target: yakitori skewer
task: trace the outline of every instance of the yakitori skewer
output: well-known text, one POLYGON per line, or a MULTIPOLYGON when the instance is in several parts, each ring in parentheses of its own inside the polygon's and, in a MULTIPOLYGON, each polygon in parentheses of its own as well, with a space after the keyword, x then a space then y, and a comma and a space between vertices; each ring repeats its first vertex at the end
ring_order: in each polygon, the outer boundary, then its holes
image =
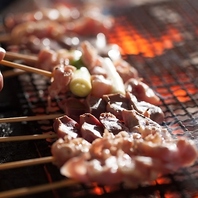
POLYGON ((23 54, 14 52, 8 52, 10 51, 6 52, 5 57, 6 60, 10 60, 10 61, 18 59, 18 60, 22 60, 27 61, 32 63, 36 63, 38 60, 38 58, 36 56, 27 54, 23 54))
MULTIPOLYGON (((65 75, 65 71, 60 64, 60 69, 62 73, 62 78, 66 78, 67 80, 67 84, 69 87, 69 88, 73 94, 80 97, 84 97, 88 95, 90 93, 91 89, 91 76, 87 68, 86 67, 82 67, 78 69, 77 69, 73 66, 68 67, 67 75, 65 75), (70 73, 69 77, 68 74, 68 73, 70 73)), ((52 72, 41 69, 40 69, 22 64, 17 63, 8 61, 6 60, 2 60, 1 62, 0 60, 0 64, 10 67, 20 69, 29 72, 35 73, 48 77, 54 77, 54 73, 52 72)), ((60 76, 59 74, 57 79, 56 77, 56 84, 60 85, 59 87, 61 86, 61 89, 65 89, 66 85, 65 83, 61 84, 60 76)), ((56 90, 57 94, 62 90, 60 90, 56 90)))
POLYGON ((57 138, 57 134, 53 133, 48 133, 44 134, 39 134, 29 135, 17 136, 1 137, 0 138, 0 143, 3 142, 7 142, 20 141, 35 140, 46 139, 50 139, 57 138))
POLYGON ((44 70, 32 67, 17 63, 4 60, 2 60, 1 62, 0 60, 0 64, 10 67, 19 69, 29 72, 35 73, 48 77, 52 77, 52 72, 51 72, 44 70))
POLYGON ((0 192, 0 198, 11 197, 19 197, 27 195, 31 195, 37 193, 48 191, 55 189, 62 188, 75 185, 80 183, 74 180, 69 179, 65 179, 60 181, 51 183, 41 185, 32 187, 24 187, 12 190, 4 191, 5 192, 0 192))
POLYGON ((14 70, 9 70, 2 72, 3 78, 7 78, 16 76, 26 73, 26 71, 18 69, 12 69, 14 70))
POLYGON ((0 118, 0 123, 15 122, 33 121, 43 120, 54 119, 63 115, 64 114, 48 114, 50 115, 45 114, 47 115, 43 115, 29 116, 13 117, 4 118, 0 118))
POLYGON ((1 34, 0 37, 0 41, 1 43, 8 42, 9 42, 11 38, 10 34, 1 34))
POLYGON ((0 170, 3 170, 10 169, 23 167, 37 165, 42 164, 49 163, 53 162, 55 160, 53 156, 50 156, 46 157, 38 158, 23 160, 17 161, 4 163, 0 164, 0 170))

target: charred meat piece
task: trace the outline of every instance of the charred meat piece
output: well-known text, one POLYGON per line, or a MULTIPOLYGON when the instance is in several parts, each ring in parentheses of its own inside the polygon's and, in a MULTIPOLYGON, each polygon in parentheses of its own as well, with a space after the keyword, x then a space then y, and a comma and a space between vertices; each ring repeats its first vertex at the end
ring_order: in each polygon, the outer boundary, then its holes
POLYGON ((111 113, 103 113, 101 114, 99 119, 102 124, 103 124, 104 128, 108 130, 110 132, 114 134, 116 134, 122 131, 128 131, 128 129, 124 124, 123 122, 122 122, 118 119, 111 113))
POLYGON ((147 117, 146 117, 135 110, 124 110, 122 111, 123 121, 127 127, 128 127, 130 132, 136 132, 141 134, 142 138, 147 138, 147 139, 151 137, 153 138, 153 137, 157 138, 156 141, 160 140, 158 139, 166 141, 173 139, 172 138, 169 132, 154 121, 147 117))
POLYGON ((128 92, 126 94, 126 98, 130 99, 128 100, 130 104, 132 107, 132 109, 134 109, 140 113, 146 116, 147 117, 151 118, 152 120, 158 123, 162 123, 164 119, 164 114, 160 107, 157 106, 144 101, 137 101, 137 98, 132 94, 128 92))
POLYGON ((102 98, 106 101, 107 105, 106 108, 107 112, 109 112, 116 116, 118 119, 122 119, 122 113, 121 113, 123 109, 131 109, 131 107, 128 99, 124 96, 120 94, 107 94, 109 95, 104 95, 102 98))
POLYGON ((91 142, 97 138, 102 138, 102 135, 104 130, 103 126, 100 122, 96 117, 89 113, 86 113, 80 116, 81 136, 86 140, 89 142, 91 142))
POLYGON ((64 138, 67 134, 68 135, 73 138, 75 138, 79 136, 80 134, 80 127, 78 123, 76 121, 65 115, 61 117, 55 119, 53 126, 55 132, 57 133, 58 137, 64 138))
POLYGON ((89 108, 89 112, 97 118, 99 118, 100 114, 104 112, 106 112, 106 104, 105 100, 102 99, 104 98, 96 97, 90 94, 86 99, 86 103, 89 108))
POLYGON ((144 101, 138 102, 136 97, 132 94, 128 92, 127 91, 126 96, 124 96, 120 94, 112 94, 104 95, 103 98, 106 102, 107 103, 106 110, 108 112, 110 112, 116 116, 117 118, 122 120, 122 111, 125 110, 129 110, 133 109, 157 122, 158 123, 162 123, 162 122, 164 119, 164 115, 160 107, 156 106, 144 101))
POLYGON ((79 100, 78 98, 70 97, 68 98, 64 101, 64 103, 63 107, 62 107, 66 115, 67 115, 76 121, 79 122, 80 116, 81 115, 85 113, 89 112, 89 108, 84 100, 79 100))

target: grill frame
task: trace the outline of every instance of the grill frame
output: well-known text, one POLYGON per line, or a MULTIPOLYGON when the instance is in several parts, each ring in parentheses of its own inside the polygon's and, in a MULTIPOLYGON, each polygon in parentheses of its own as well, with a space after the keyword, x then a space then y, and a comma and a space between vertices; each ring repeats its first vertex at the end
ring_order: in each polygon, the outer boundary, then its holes
MULTIPOLYGON (((125 37, 121 38, 122 35, 114 29, 107 35, 107 41, 112 42, 111 36, 117 41, 117 44, 121 46, 123 50, 123 57, 133 65, 134 65, 145 82, 160 94, 161 100, 160 106, 166 115, 163 124, 173 136, 184 136, 195 141, 198 147, 198 77, 196 77, 196 72, 198 75, 198 61, 196 64, 196 57, 198 38, 196 34, 196 21, 191 15, 198 17, 198 4, 196 0, 180 1, 174 1, 165 1, 158 3, 147 4, 136 7, 122 7, 122 9, 112 6, 110 9, 115 17, 116 23, 117 31, 121 26, 125 37), (154 57, 148 57, 141 53, 135 54, 128 54, 127 50, 124 51, 125 47, 124 43, 130 31, 129 30, 134 23, 140 35, 144 36, 151 46, 153 41, 150 36, 159 39, 161 34, 166 32, 168 27, 173 27, 183 34, 188 30, 194 37, 181 40, 173 40, 173 48, 169 49, 165 48, 163 53, 158 51, 153 47, 151 51, 154 57), (150 15, 151 9, 157 6, 170 8, 180 14, 186 20, 175 23, 167 23, 163 24, 158 22, 150 15), (186 94, 181 95, 176 92, 179 86, 186 94), (189 90, 189 85, 191 91, 195 89, 195 94, 191 94, 189 90), (185 103, 180 100, 188 98, 185 103), (148 22, 152 26, 148 29, 148 22), (178 78, 178 72, 182 78, 178 78), (181 79, 185 77, 185 83, 181 79), (142 18, 137 18, 142 14, 142 18)), ((109 187, 103 187, 97 186, 98 194, 94 192, 96 186, 76 185, 37 194, 28 195, 27 197, 39 197, 46 196, 50 198, 59 197, 106 197, 111 196, 118 197, 166 197, 170 196, 187 198, 188 197, 196 197, 198 194, 198 161, 191 167, 182 169, 173 174, 162 176, 151 184, 146 184, 141 186, 136 189, 129 189, 122 185, 115 186, 109 191, 109 187)), ((15 77, 10 79, 5 79, 5 87, 3 91, 1 100, 2 104, 0 107, 2 117, 40 114, 47 113, 47 88, 48 84, 45 80, 37 82, 40 76, 33 74, 23 74, 19 78, 15 77), (45 90, 43 94, 37 91, 38 87, 45 90), (9 97, 12 93, 18 100, 13 100, 9 97)), ((59 174, 59 170, 52 164, 45 164, 36 166, 16 169, 0 172, 0 191, 9 190, 26 186, 33 186, 62 180, 64 177, 59 174), (20 177, 22 174, 26 174, 28 179, 20 177)), ((1 163, 10 161, 47 156, 51 155, 49 146, 52 144, 44 140, 28 141, 1 144, 1 148, 5 151, 0 158, 1 163)), ((21 135, 47 132, 52 131, 52 121, 41 121, 37 122, 6 124, 0 125, 0 129, 1 135, 21 135)), ((60 112, 56 105, 56 99, 53 103, 55 112, 60 112)), ((133 35, 130 35, 134 40, 133 35)))

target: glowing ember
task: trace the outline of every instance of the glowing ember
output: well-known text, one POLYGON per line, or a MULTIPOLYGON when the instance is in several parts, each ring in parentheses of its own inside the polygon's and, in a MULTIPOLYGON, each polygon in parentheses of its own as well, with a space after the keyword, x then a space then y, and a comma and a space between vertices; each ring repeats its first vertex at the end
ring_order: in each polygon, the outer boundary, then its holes
POLYGON ((181 42, 183 39, 182 35, 179 30, 173 27, 169 26, 166 27, 166 32, 158 37, 155 37, 146 33, 144 35, 139 32, 136 27, 131 24, 132 23, 128 24, 126 22, 127 19, 123 18, 118 18, 120 19, 116 19, 114 28, 113 29, 113 34, 110 33, 108 36, 108 42, 111 43, 115 43, 119 45, 122 49, 123 50, 123 54, 129 54, 136 55, 141 54, 146 57, 155 57, 155 56, 163 54, 165 50, 173 48, 175 43, 181 42), (123 25, 124 22, 126 26, 123 25))
POLYGON ((171 182, 170 178, 166 177, 162 177, 160 178, 159 178, 155 181, 159 184, 167 184, 171 183, 171 182))
POLYGON ((103 188, 97 187, 95 187, 94 190, 94 194, 99 195, 101 195, 105 192, 101 189, 103 188))

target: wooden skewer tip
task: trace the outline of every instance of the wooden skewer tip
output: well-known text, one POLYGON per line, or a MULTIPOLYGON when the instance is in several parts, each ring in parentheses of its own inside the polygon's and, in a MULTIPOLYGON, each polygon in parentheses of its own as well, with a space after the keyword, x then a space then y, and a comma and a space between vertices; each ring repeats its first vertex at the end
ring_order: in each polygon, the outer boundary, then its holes
POLYGON ((44 120, 53 119, 63 116, 63 114, 48 114, 50 115, 45 114, 47 115, 42 115, 30 116, 14 117, 4 118, 0 118, 0 123, 5 123, 9 122, 9 123, 13 122, 17 122, 32 121, 37 121, 44 120))
POLYGON ((42 192, 49 191, 53 189, 63 188, 66 187, 78 184, 80 183, 74 180, 69 179, 65 179, 57 182, 50 183, 37 186, 31 187, 25 187, 17 189, 1 192, 0 193, 0 198, 11 197, 18 197, 26 195, 30 195, 42 192))
POLYGON ((57 134, 53 133, 48 133, 46 134, 39 134, 31 135, 17 136, 1 137, 0 138, 0 142, 6 142, 21 141, 34 140, 49 139, 53 139, 58 137, 57 134))
POLYGON ((9 169, 19 168, 29 166, 38 165, 47 163, 51 163, 56 159, 52 156, 48 156, 50 157, 44 157, 40 158, 30 159, 18 161, 4 163, 0 164, 0 170, 4 170, 9 169))
POLYGON ((20 69, 25 71, 34 73, 42 75, 48 77, 52 77, 52 72, 47 71, 40 69, 32 67, 17 63, 8 61, 6 60, 2 60, 1 62, 0 60, 0 64, 10 67, 20 69))

